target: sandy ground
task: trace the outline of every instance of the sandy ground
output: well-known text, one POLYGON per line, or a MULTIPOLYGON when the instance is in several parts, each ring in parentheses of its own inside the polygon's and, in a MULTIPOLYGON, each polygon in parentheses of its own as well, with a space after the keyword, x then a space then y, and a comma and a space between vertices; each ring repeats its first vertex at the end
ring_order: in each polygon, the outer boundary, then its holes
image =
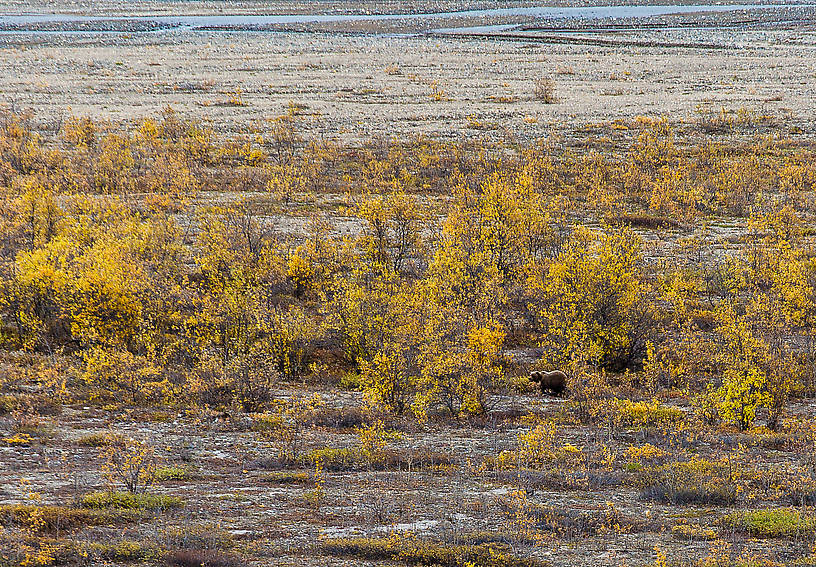
MULTIPOLYGON (((816 124, 812 93, 816 91, 816 32, 809 22, 814 13, 799 8, 793 21, 787 11, 774 18, 755 13, 652 18, 652 28, 631 29, 637 21, 609 22, 572 22, 568 25, 580 31, 564 32, 559 22, 539 22, 537 30, 514 31, 514 38, 389 33, 418 24, 391 22, 378 27, 359 22, 342 27, 336 24, 296 26, 301 32, 173 31, 118 33, 0 33, 0 103, 15 110, 34 109, 39 120, 57 125, 68 114, 89 115, 118 122, 153 116, 168 104, 182 113, 209 121, 219 131, 238 131, 284 112, 290 101, 306 106, 308 128, 323 135, 360 138, 376 135, 396 136, 415 133, 452 137, 509 131, 531 139, 564 128, 643 115, 666 115, 673 119, 694 120, 701 107, 751 110, 773 116, 807 132, 816 124), (556 104, 544 104, 533 97, 535 81, 545 76, 555 79, 556 104), (239 92, 243 106, 228 105, 232 93, 239 92)), ((482 23, 458 19, 444 21, 445 27, 482 23)), ((2 2, 0 13, 14 13, 14 2, 2 2)), ((243 3, 248 11, 257 4, 243 3)))

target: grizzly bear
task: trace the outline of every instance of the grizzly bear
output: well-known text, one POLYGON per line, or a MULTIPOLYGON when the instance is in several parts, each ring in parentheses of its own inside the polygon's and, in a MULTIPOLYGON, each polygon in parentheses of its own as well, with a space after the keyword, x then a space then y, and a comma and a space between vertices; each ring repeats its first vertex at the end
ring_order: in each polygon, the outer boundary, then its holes
POLYGON ((554 396, 559 396, 565 391, 567 376, 561 371, 556 370, 551 372, 541 371, 532 371, 530 374, 530 380, 534 382, 539 382, 542 394, 547 393, 549 390, 554 396))

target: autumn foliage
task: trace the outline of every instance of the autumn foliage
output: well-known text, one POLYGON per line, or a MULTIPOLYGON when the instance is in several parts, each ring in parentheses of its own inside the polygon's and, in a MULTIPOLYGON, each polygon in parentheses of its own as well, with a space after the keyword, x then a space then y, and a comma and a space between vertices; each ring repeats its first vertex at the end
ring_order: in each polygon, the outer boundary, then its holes
POLYGON ((378 411, 426 418, 431 414, 467 415, 488 412, 497 394, 516 390, 528 367, 514 359, 512 349, 534 347, 542 354, 536 367, 564 369, 580 415, 592 420, 607 385, 628 383, 648 394, 685 388, 693 395, 700 419, 750 428, 761 413, 772 429, 781 423, 789 397, 814 393, 815 272, 806 220, 812 213, 816 170, 811 150, 783 140, 757 140, 733 145, 681 143, 666 120, 638 119, 625 149, 606 153, 557 151, 542 144, 522 148, 475 142, 448 143, 421 138, 348 145, 333 141, 307 142, 299 133, 297 108, 247 134, 225 139, 169 110, 126 131, 79 116, 66 121, 58 138, 37 132, 31 116, 4 115, 0 127, 0 338, 5 349, 42 353, 58 364, 64 380, 42 380, 54 397, 126 404, 187 403, 258 410, 268 404, 275 382, 353 375, 368 406, 378 411), (655 256, 649 226, 680 231, 670 256, 655 256), (745 233, 714 247, 710 219, 743 223, 745 233))

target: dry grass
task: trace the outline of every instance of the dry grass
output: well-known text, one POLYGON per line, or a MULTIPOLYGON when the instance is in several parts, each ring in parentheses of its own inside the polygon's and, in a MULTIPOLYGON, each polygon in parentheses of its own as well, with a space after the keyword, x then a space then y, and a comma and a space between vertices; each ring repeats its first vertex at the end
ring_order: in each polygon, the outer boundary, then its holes
POLYGON ((548 77, 544 77, 537 80, 534 87, 533 94, 535 99, 546 104, 553 104, 557 102, 556 93, 556 85, 554 80, 548 77))

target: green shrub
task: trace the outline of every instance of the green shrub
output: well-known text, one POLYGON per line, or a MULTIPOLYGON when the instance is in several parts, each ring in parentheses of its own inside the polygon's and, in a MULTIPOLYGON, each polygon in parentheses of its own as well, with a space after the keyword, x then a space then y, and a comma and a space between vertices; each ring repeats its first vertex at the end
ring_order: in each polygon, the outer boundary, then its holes
POLYGON ((656 400, 646 401, 633 401, 625 399, 614 399, 612 408, 613 418, 619 425, 626 427, 652 427, 664 425, 681 423, 685 418, 685 414, 682 409, 667 406, 656 400))
POLYGON ((341 389, 353 391, 360 391, 362 387, 359 373, 353 372, 347 372, 340 378, 339 386, 341 389))
POLYGON ((155 480, 160 482, 167 481, 175 481, 188 480, 193 476, 190 470, 185 467, 170 466, 168 467, 163 467, 156 469, 154 476, 155 480))
POLYGON ((88 545, 88 552, 93 556, 108 560, 131 561, 143 561, 157 559, 161 557, 162 553, 159 547, 153 543, 130 540, 124 540, 114 543, 92 543, 88 545))
POLYGON ((804 514, 800 511, 789 508, 775 508, 736 512, 723 518, 724 525, 746 533, 752 536, 766 538, 781 538, 806 535, 811 536, 816 535, 816 517, 804 514))
POLYGON ((354 448, 337 448, 327 447, 311 451, 304 457, 307 465, 314 466, 318 461, 322 463, 323 468, 328 471, 342 471, 357 470, 365 468, 365 463, 359 450, 354 448))
POLYGON ((451 545, 435 542, 419 541, 395 536, 387 539, 377 538, 361 538, 333 539, 323 542, 323 551, 328 555, 378 561, 394 561, 410 565, 449 567, 542 567, 547 563, 534 559, 513 557, 508 551, 507 546, 498 544, 489 544, 469 546, 461 545, 451 545))

